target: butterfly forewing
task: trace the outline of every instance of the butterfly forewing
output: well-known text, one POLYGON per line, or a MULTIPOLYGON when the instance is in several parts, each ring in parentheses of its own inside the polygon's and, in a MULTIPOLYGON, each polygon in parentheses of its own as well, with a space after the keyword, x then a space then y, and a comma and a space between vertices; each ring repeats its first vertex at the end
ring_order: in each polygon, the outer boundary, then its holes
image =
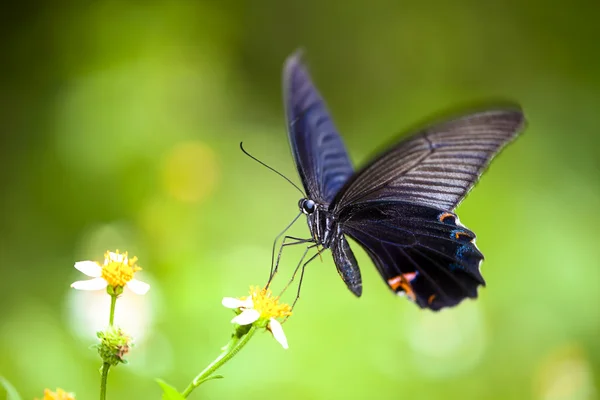
POLYGON ((424 205, 443 210, 453 210, 469 191, 494 156, 517 135, 523 124, 523 115, 520 110, 497 110, 472 114, 430 127, 402 142, 373 161, 354 175, 339 192, 331 206, 338 212, 348 205, 374 201, 400 201, 424 205))
POLYGON ((289 140, 298 171, 309 198, 321 204, 329 204, 354 171, 341 138, 334 126, 323 100, 313 84, 306 68, 301 61, 301 55, 297 52, 287 59, 284 69, 284 99, 286 107, 289 140))

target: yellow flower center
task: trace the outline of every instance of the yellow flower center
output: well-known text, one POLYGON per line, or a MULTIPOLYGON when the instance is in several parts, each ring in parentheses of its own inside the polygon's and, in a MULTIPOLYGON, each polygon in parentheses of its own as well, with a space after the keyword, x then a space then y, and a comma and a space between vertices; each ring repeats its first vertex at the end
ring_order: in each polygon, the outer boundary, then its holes
POLYGON ((57 388, 57 389, 56 393, 48 389, 45 389, 44 394, 44 396, 42 400, 75 400, 75 396, 70 393, 64 391, 63 389, 57 388))
POLYGON ((279 304, 279 296, 273 296, 271 290, 269 289, 254 287, 250 287, 250 297, 252 300, 254 305, 254 309, 260 312, 260 318, 266 319, 290 316, 292 313, 290 305, 283 303, 279 304))
POLYGON ((116 253, 106 251, 105 256, 104 263, 102 267, 101 277, 112 287, 123 287, 125 284, 133 279, 134 273, 141 270, 140 266, 135 265, 137 261, 137 257, 130 258, 129 260, 127 251, 121 255, 117 249, 116 253))

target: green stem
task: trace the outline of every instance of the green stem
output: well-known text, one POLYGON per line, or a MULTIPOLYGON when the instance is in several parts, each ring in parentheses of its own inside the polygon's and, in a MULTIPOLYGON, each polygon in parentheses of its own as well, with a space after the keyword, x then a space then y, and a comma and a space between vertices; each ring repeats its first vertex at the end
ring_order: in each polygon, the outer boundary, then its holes
MULTIPOLYGON (((102 369, 101 381, 100 396, 100 400, 105 400, 106 396, 106 391, 108 374, 110 367, 109 363, 104 362, 102 369)), ((111 298, 110 312, 109 317, 109 324, 111 328, 114 323, 114 318, 116 302, 118 296, 115 294, 110 294, 111 298)))
POLYGON ((105 400, 106 396, 106 391, 108 372, 109 372, 110 364, 108 363, 104 363, 102 368, 102 372, 101 383, 100 400, 105 400))
POLYGON ((113 294, 112 293, 111 298, 110 314, 109 319, 109 324, 112 328, 114 321, 114 317, 117 295, 113 294))
POLYGON ((219 368, 232 358, 245 346, 256 331, 256 327, 252 324, 249 329, 245 333, 246 327, 244 326, 240 326, 222 353, 201 372, 197 375, 189 385, 182 393, 183 397, 188 397, 190 393, 202 383, 208 379, 219 368))

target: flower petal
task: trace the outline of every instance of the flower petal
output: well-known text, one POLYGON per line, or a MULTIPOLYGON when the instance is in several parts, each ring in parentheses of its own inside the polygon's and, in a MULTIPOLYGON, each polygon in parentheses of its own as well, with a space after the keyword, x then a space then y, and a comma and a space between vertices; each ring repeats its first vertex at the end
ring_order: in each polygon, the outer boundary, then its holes
POLYGON ((75 263, 74 267, 81 272, 90 277, 97 278, 101 276, 102 269, 96 262, 92 261, 82 261, 75 263))
POLYGON ((237 298, 228 297, 224 297, 222 300, 222 305, 227 308, 234 309, 240 308, 243 307, 243 301, 237 298))
POLYGON ((227 308, 233 309, 242 308, 252 308, 254 307, 252 299, 250 297, 246 299, 243 300, 238 298, 224 297, 222 301, 222 305, 227 308))
POLYGON ((257 310, 253 309, 244 309, 241 313, 232 319, 231 322, 234 323, 241 325, 247 325, 251 324, 256 321, 260 317, 260 313, 257 310))
POLYGON ((121 253, 111 252, 109 250, 108 254, 108 258, 109 262, 122 262, 125 256, 125 255, 121 253))
POLYGON ((288 349, 288 344, 287 339, 283 330, 281 323, 272 317, 269 321, 269 329, 273 335, 274 338, 281 344, 284 349, 288 349))
POLYGON ((254 304, 252 298, 250 297, 245 298, 247 299, 241 300, 243 304, 242 307, 245 308, 250 308, 248 309, 254 308, 254 304))
POLYGON ((149 290, 150 289, 150 285, 144 282, 140 281, 136 279, 131 279, 130 281, 126 283, 127 288, 137 295, 142 295, 146 294, 149 290))
POLYGON ((100 278, 89 279, 91 280, 78 281, 74 282, 71 287, 78 290, 100 290, 106 288, 107 283, 104 279, 100 278))

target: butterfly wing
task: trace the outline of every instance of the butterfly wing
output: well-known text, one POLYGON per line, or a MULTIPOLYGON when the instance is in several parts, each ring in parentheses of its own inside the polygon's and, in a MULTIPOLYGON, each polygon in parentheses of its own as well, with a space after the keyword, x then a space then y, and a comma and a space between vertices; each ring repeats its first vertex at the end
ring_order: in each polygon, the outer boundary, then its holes
POLYGON ((485 283, 478 269, 483 256, 475 245, 475 235, 459 223, 458 218, 451 212, 467 194, 494 156, 517 135, 525 120, 520 110, 499 110, 473 114, 428 128, 404 141, 376 159, 354 175, 342 188, 329 209, 338 217, 342 231, 360 243, 370 256, 389 287, 397 293, 404 293, 422 307, 436 310, 455 305, 465 298, 477 296, 477 287, 485 283))
POLYGON ((389 202, 378 202, 347 208, 341 220, 342 231, 358 242, 368 253, 387 285, 396 293, 404 294, 423 308, 429 308, 435 310, 456 305, 466 297, 477 298, 477 286, 486 284, 479 271, 479 266, 484 257, 475 245, 475 234, 462 226, 454 214, 424 206, 407 203, 389 202))
POLYGON ((356 173, 339 192, 330 208, 338 212, 348 205, 374 201, 397 201, 414 203, 448 211, 453 210, 466 195, 493 158, 506 144, 516 137, 525 122, 521 110, 496 110, 472 114, 430 127, 403 141, 356 173))
POLYGON ((296 52, 287 59, 284 68, 283 81, 289 140, 298 171, 309 198, 321 204, 329 204, 354 171, 343 143, 332 121, 322 98, 313 84, 306 68, 302 63, 300 53, 296 52))

